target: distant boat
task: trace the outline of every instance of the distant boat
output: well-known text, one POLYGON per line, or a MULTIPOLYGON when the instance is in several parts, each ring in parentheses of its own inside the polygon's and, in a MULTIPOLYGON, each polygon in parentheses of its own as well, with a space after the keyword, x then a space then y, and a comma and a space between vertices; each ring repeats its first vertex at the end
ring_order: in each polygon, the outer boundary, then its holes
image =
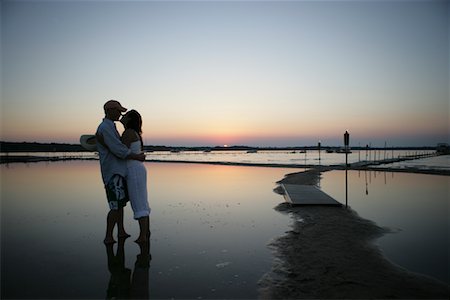
POLYGON ((212 151, 209 149, 207 149, 202 152, 206 153, 210 153, 212 151))
POLYGON ((297 153, 306 153, 306 150, 301 150, 297 153))
POLYGON ((352 151, 350 149, 340 148, 336 150, 336 153, 352 153, 352 151))
POLYGON ((171 149, 170 152, 173 153, 180 153, 180 150, 175 149, 171 149))
POLYGON ((252 150, 248 150, 247 153, 257 153, 257 150, 253 149, 252 150))
POLYGON ((336 152, 332 149, 328 149, 327 148, 326 153, 333 153, 336 152))

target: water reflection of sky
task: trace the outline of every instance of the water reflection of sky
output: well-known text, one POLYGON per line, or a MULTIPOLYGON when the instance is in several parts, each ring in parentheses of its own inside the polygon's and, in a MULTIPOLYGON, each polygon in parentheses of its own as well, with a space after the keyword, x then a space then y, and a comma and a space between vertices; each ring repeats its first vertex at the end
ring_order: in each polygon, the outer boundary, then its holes
MULTIPOLYGON (((299 151, 273 150, 262 150, 255 153, 247 153, 247 151, 213 151, 209 152, 195 151, 183 151, 175 153, 164 151, 147 152, 147 161, 186 161, 231 163, 260 164, 321 165, 339 165, 345 163, 345 155, 341 153, 327 153, 326 151, 308 150, 303 153, 299 151)), ((377 161, 385 159, 397 158, 403 156, 410 156, 420 154, 434 153, 436 151, 430 150, 387 150, 354 150, 348 156, 348 163, 354 163, 364 161, 377 161)), ((95 152, 42 152, 36 153, 20 152, 18 153, 0 153, 0 155, 23 156, 28 155, 50 157, 98 158, 95 152)), ((424 159, 420 160, 420 166, 426 168, 438 168, 450 169, 449 160, 450 156, 447 156, 447 160, 443 157, 424 159)), ((416 160, 402 163, 393 166, 402 166, 402 164, 414 164, 416 160)), ((394 164, 382 165, 387 168, 394 164)))
POLYGON ((450 170, 450 155, 443 155, 432 157, 405 161, 388 164, 381 165, 377 167, 390 168, 414 168, 425 169, 446 170, 450 170))
MULTIPOLYGON (((272 256, 266 244, 273 238, 281 235, 287 230, 290 219, 272 209, 283 199, 272 191, 276 181, 288 173, 299 170, 290 169, 147 163, 150 201, 152 209, 151 224, 151 254, 153 258, 149 270, 150 298, 193 298, 202 297, 257 298, 257 281, 272 267, 272 256)), ((107 261, 106 249, 102 242, 104 235, 107 206, 97 161, 77 162, 64 162, 0 165, 2 187, 1 194, 2 296, 28 298, 105 298, 110 278, 107 261)), ((132 237, 125 242, 125 267, 134 271, 139 248, 132 240, 138 236, 138 223, 132 219, 131 208, 126 208, 125 225, 132 237)))
MULTIPOLYGON (((214 151, 206 153, 197 151, 183 151, 179 153, 161 152, 157 152, 147 153, 147 160, 189 161, 212 162, 256 163, 261 164, 288 164, 321 165, 337 165, 345 163, 345 155, 341 153, 327 153, 326 151, 308 150, 303 153, 299 151, 273 150, 275 151, 262 150, 255 153, 247 153, 247 151, 214 151)), ((348 163, 354 163, 364 161, 378 161, 384 159, 397 158, 401 156, 407 156, 430 153, 434 153, 436 151, 428 150, 409 151, 401 150, 387 150, 353 150, 348 156, 348 163)))
MULTIPOLYGON (((449 259, 449 195, 450 177, 446 176, 360 171, 348 171, 349 189, 348 201, 351 208, 355 210, 364 218, 374 221, 381 226, 391 228, 395 233, 384 235, 377 243, 388 258, 398 265, 413 271, 430 275, 450 284, 449 270, 450 266, 449 259)), ((345 171, 334 171, 324 173, 320 184, 323 190, 342 203, 345 203, 345 171)))

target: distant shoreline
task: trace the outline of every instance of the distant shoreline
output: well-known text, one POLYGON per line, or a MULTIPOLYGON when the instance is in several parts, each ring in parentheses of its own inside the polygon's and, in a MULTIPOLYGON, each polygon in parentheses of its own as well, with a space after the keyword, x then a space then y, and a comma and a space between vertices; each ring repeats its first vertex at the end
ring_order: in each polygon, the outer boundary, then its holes
MULTIPOLYGON (((316 145, 312 146, 273 147, 257 147, 241 145, 226 146, 203 146, 189 147, 177 146, 155 145, 144 145, 144 151, 170 151, 174 150, 181 151, 242 151, 249 150, 272 151, 289 151, 312 150, 317 150, 320 148, 316 145)), ((0 141, 0 153, 27 152, 87 152, 80 144, 58 143, 19 142, 10 142, 0 141)), ((400 147, 370 147, 369 150, 385 150, 389 151, 396 150, 436 150, 438 146, 425 146, 419 147, 404 146, 400 147)), ((329 150, 334 150, 343 147, 339 145, 337 146, 321 146, 320 149, 324 151, 329 150)), ((351 150, 366 150, 366 147, 355 146, 351 146, 351 150)))
POLYGON ((67 156, 69 157, 63 157, 57 156, 53 157, 49 156, 38 156, 26 155, 20 156, 10 155, 6 155, 4 156, 0 156, 0 164, 19 163, 26 163, 43 162, 47 161, 48 162, 65 161, 72 160, 99 160, 96 158, 91 158, 73 157, 67 156))

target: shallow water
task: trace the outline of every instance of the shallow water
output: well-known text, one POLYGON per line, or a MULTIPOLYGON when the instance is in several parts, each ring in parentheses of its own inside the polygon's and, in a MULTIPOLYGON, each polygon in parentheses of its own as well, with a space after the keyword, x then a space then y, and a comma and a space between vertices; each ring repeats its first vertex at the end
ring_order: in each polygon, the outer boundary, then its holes
MULTIPOLYGON (((209 152, 195 151, 183 151, 176 153, 165 151, 146 152, 146 161, 178 161, 232 163, 255 164, 278 164, 301 165, 340 165, 345 164, 345 154, 341 153, 327 153, 326 151, 308 150, 304 153, 300 153, 300 151, 272 150, 273 151, 266 150, 255 153, 247 153, 247 151, 213 151, 209 152)), ((377 161, 385 159, 395 158, 420 154, 428 154, 436 152, 431 150, 371 150, 354 150, 348 156, 348 163, 354 163, 364 161, 377 161)), ((0 153, 0 155, 8 155, 15 156, 28 155, 50 157, 73 158, 97 158, 96 153, 90 152, 53 152, 25 153, 0 153)), ((430 160, 424 159, 421 164, 427 168, 434 168, 437 163, 440 169, 450 169, 450 165, 444 161, 442 164, 437 160, 430 160)), ((392 166, 392 163, 383 167, 392 166)))
POLYGON ((443 155, 432 157, 405 161, 388 164, 379 165, 374 167, 391 168, 416 168, 424 170, 430 169, 439 170, 450 170, 450 155, 443 155))
MULTIPOLYGON (((348 171, 348 205, 362 217, 376 222, 379 226, 388 227, 393 232, 380 238, 377 243, 387 258, 396 264, 411 271, 434 277, 446 283, 450 283, 449 271, 450 267, 449 256, 450 251, 449 234, 449 198, 450 176, 444 176, 385 172, 363 171, 348 171)), ((340 202, 345 204, 345 171, 330 171, 322 174, 320 185, 323 190, 340 202)))
MULTIPOLYGON (((147 153, 147 160, 191 161, 210 162, 224 162, 243 163, 250 164, 254 163, 259 164, 277 164, 320 165, 338 165, 345 164, 345 154, 341 153, 327 153, 326 151, 308 150, 303 153, 296 151, 274 150, 273 151, 266 150, 255 153, 247 153, 247 151, 214 151, 207 153, 196 151, 184 151, 179 153, 161 152, 157 152, 147 153)), ((394 157, 407 156, 430 153, 436 152, 429 150, 420 150, 414 151, 396 150, 392 151, 386 150, 355 150, 348 155, 348 163, 354 163, 364 161, 377 161, 394 157)))
MULTIPOLYGON (((276 182, 286 174, 300 169, 290 169, 181 164, 146 163, 148 174, 149 199, 152 210, 150 252, 152 256, 149 269, 135 267, 140 248, 133 241, 138 236, 138 224, 132 218, 130 205, 125 210, 125 227, 132 236, 124 244, 125 259, 120 280, 132 278, 141 283, 137 289, 149 293, 150 298, 254 298, 258 296, 258 280, 271 269, 274 257, 267 246, 270 240, 283 234, 289 227, 292 220, 272 209, 283 199, 272 191, 276 182)), ((1 165, 1 298, 105 298, 110 280, 117 283, 117 271, 113 277, 108 268, 107 248, 103 244, 107 206, 97 161, 73 161, 65 162, 38 163, 1 165)), ((115 293, 130 293, 137 285, 130 285, 115 293)))
MULTIPOLYGON (((137 222, 133 220, 130 207, 126 208, 125 225, 132 237, 125 242, 125 257, 124 266, 133 277, 147 280, 140 288, 148 291, 150 298, 254 298, 258 296, 258 280, 272 268, 273 257, 267 246, 270 240, 284 234, 291 222, 290 218, 273 210, 284 199, 271 191, 284 174, 301 171, 295 169, 183 164, 146 163, 151 208, 151 261, 149 270, 135 268, 139 247, 131 241, 138 236, 137 222)), ((2 298, 106 298, 111 273, 108 268, 107 250, 103 243, 107 207, 97 161, 60 162, 1 165, 1 262, 2 298)), ((383 237, 376 242, 390 260, 406 269, 425 274, 449 283, 449 253, 448 192, 450 177, 430 175, 359 171, 349 173, 349 205, 364 218, 375 221, 378 225, 391 228, 394 232, 383 237)), ((345 204, 345 171, 331 171, 324 174, 320 184, 323 190, 339 201, 345 204)))

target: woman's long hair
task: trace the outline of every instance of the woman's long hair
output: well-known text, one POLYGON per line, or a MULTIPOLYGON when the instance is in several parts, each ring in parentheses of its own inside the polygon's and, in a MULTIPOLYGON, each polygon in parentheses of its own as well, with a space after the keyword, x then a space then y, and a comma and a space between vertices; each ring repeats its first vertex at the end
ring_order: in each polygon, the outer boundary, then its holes
POLYGON ((141 145, 141 150, 144 147, 142 137, 142 119, 140 114, 135 110, 131 110, 126 114, 128 119, 128 120, 125 126, 128 128, 135 130, 138 134, 140 139, 141 145))

